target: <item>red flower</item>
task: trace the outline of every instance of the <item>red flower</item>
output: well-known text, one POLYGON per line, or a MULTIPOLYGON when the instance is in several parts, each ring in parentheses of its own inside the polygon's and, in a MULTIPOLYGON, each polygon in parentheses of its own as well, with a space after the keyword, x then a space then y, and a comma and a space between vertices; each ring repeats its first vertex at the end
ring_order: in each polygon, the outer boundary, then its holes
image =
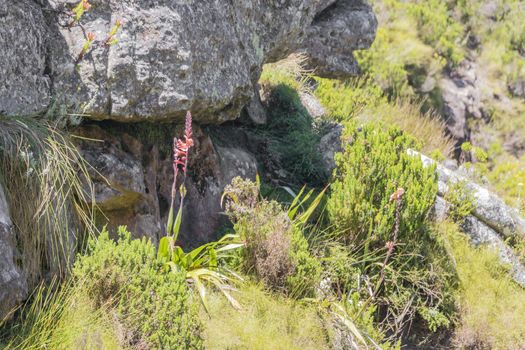
POLYGON ((186 119, 184 137, 184 141, 181 139, 174 138, 174 149, 173 151, 174 155, 174 159, 173 164, 175 173, 177 173, 179 166, 186 176, 187 165, 188 159, 188 154, 189 150, 194 144, 192 137, 192 117, 190 112, 188 111, 186 115, 186 119))
POLYGON ((394 242, 390 241, 388 241, 385 245, 386 248, 388 252, 388 254, 391 254, 393 250, 395 245, 394 242))
POLYGON ((91 4, 87 1, 89 0, 83 0, 82 2, 82 6, 85 11, 87 11, 91 8, 91 4))

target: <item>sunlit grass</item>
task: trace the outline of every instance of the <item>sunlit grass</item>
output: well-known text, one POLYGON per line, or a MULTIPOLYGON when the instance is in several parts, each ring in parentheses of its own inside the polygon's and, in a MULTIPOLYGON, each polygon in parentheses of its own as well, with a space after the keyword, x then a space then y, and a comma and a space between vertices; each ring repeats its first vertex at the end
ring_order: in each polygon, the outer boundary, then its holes
POLYGON ((437 224, 436 229, 447 239, 455 262, 460 283, 459 298, 460 305, 459 324, 455 332, 454 341, 455 345, 460 348, 479 349, 522 349, 525 345, 525 290, 511 280, 506 268, 501 265, 497 253, 487 248, 475 248, 470 245, 466 236, 460 233, 456 225, 447 222, 437 224))
POLYGON ((210 317, 205 320, 205 345, 207 349, 240 349, 261 350, 272 349, 276 350, 309 349, 329 349, 327 335, 323 329, 322 320, 318 315, 315 307, 302 304, 275 294, 269 294, 256 285, 246 285, 236 295, 243 308, 240 312, 232 308, 230 304, 217 294, 210 295, 210 317))
POLYGON ((96 231, 93 222, 93 186, 89 179, 88 165, 68 136, 48 122, 30 117, 0 117, 0 178, 5 188, 17 240, 20 246, 22 267, 28 279, 30 288, 35 287, 46 268, 57 274, 65 275, 75 256, 78 241, 85 235, 96 231))
POLYGON ((45 349, 68 350, 74 349, 79 350, 115 350, 124 349, 119 345, 118 328, 111 315, 110 309, 105 307, 97 308, 87 295, 81 283, 66 282, 61 286, 55 279, 48 287, 42 285, 38 287, 26 305, 22 307, 15 324, 8 324, 4 326, 4 332, 11 336, 2 349, 7 350, 28 350, 45 349))

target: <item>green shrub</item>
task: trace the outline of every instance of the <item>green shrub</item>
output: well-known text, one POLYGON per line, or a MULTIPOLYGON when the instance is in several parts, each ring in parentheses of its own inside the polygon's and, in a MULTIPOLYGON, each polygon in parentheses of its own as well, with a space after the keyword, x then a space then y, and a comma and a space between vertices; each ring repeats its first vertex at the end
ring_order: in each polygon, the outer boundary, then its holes
POLYGON ((460 44, 463 35, 464 29, 461 23, 453 19, 449 14, 446 1, 438 0, 428 0, 413 2, 408 5, 409 13, 415 18, 418 25, 419 35, 425 43, 434 47, 438 53, 448 59, 452 64, 457 64, 464 58, 464 54, 460 44))
MULTIPOLYGON (((395 129, 384 131, 369 124, 361 128, 351 129, 348 136, 352 141, 337 158, 336 180, 332 186, 327 205, 328 216, 334 228, 334 235, 349 248, 347 252, 339 250, 338 255, 349 255, 348 264, 354 264, 350 271, 355 277, 343 282, 338 276, 339 283, 350 283, 339 288, 343 291, 358 290, 364 298, 370 298, 370 293, 374 294, 378 308, 378 315, 385 329, 400 337, 409 323, 419 319, 424 331, 435 331, 439 326, 447 328, 452 322, 454 311, 454 298, 455 276, 442 242, 429 231, 427 218, 437 193, 437 181, 434 167, 425 168, 420 159, 407 154, 406 149, 417 147, 417 143, 410 137, 395 129), (391 195, 401 193, 400 188, 405 189, 397 211, 397 200, 391 200, 391 195)), ((339 258, 328 262, 328 271, 332 270, 339 276, 342 265, 339 258)))
POLYGON ((467 190, 466 181, 455 183, 450 185, 445 196, 445 200, 449 203, 448 214, 454 222, 462 222, 466 216, 471 214, 474 209, 474 198, 472 193, 467 190))
POLYGON ((273 168, 266 171, 285 171, 288 177, 287 181, 303 186, 306 183, 313 185, 322 185, 326 182, 328 175, 324 169, 318 147, 322 134, 322 127, 310 115, 302 104, 297 91, 291 86, 281 84, 270 88, 268 102, 271 107, 268 111, 268 123, 252 130, 267 142, 269 162, 264 163, 273 163, 273 168))
POLYGON ((166 273, 161 271, 162 262, 157 260, 155 247, 144 238, 140 240, 131 240, 130 235, 123 227, 119 227, 119 238, 117 243, 110 239, 107 230, 103 232, 97 240, 91 240, 87 256, 79 256, 74 268, 74 275, 78 278, 86 280, 92 298, 100 305, 112 300, 119 320, 127 330, 127 342, 131 345, 139 345, 160 349, 202 349, 201 324, 197 317, 197 311, 187 287, 184 273, 166 273))
POLYGON ((327 110, 330 119, 340 122, 346 121, 357 116, 365 109, 375 105, 388 102, 383 94, 381 87, 374 83, 373 79, 355 79, 343 82, 337 80, 320 78, 315 78, 317 85, 315 92, 316 96, 327 110))
POLYGON ((395 128, 384 131, 368 125, 350 132, 351 144, 347 145, 343 153, 337 155, 336 160, 338 166, 336 174, 337 179, 332 186, 327 208, 330 219, 339 233, 349 241, 367 238, 384 243, 389 239, 395 221, 395 203, 390 200, 390 195, 400 188, 405 190, 401 215, 400 239, 414 237, 423 227, 429 211, 433 204, 437 193, 437 183, 434 166, 424 168, 420 160, 406 153, 407 148, 418 148, 414 139, 395 128))
POLYGON ((297 297, 313 297, 320 280, 321 270, 321 266, 318 259, 309 252, 309 244, 300 228, 294 227, 291 239, 291 248, 290 252, 291 260, 295 268, 294 273, 288 277, 287 284, 291 295, 297 297))
POLYGON ((226 206, 227 213, 234 222, 235 232, 247 243, 241 254, 239 263, 245 273, 253 273, 264 282, 266 286, 274 290, 285 292, 295 297, 313 296, 316 287, 319 282, 321 267, 317 259, 310 254, 308 245, 300 226, 294 224, 286 212, 279 203, 260 198, 258 184, 237 177, 233 179, 232 184, 225 189, 225 194, 229 199, 226 206))
POLYGON ((455 142, 445 133, 445 124, 440 116, 431 110, 422 113, 424 103, 418 103, 406 98, 401 98, 394 101, 388 100, 379 86, 371 79, 350 80, 344 83, 335 80, 316 78, 318 85, 315 91, 316 96, 327 110, 329 119, 339 122, 343 122, 356 119, 360 122, 377 122, 389 126, 395 126, 413 136, 423 143, 422 151, 429 155, 437 149, 445 156, 451 156, 455 142))

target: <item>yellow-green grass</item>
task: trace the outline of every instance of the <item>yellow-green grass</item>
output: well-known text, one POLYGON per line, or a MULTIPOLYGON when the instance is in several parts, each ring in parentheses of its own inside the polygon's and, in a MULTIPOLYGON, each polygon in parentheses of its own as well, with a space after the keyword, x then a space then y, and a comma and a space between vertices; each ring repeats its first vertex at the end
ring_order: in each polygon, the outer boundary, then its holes
POLYGON ((501 266, 497 253, 486 247, 475 248, 470 245, 466 236, 460 232, 455 224, 445 222, 437 224, 436 229, 447 239, 451 254, 455 262, 460 283, 459 298, 459 324, 456 329, 453 341, 455 347, 463 349, 523 349, 525 345, 525 290, 510 279, 506 266, 501 266))
POLYGON ((2 350, 29 350, 44 349, 67 350, 116 350, 125 349, 119 342, 119 326, 113 317, 109 307, 96 307, 89 298, 81 284, 70 280, 59 287, 56 281, 47 287, 42 286, 37 289, 26 306, 22 308, 20 316, 14 324, 4 326, 4 330, 8 336, 4 339, 5 345, 0 345, 2 350))
POLYGON ((263 291, 259 286, 248 284, 235 294, 242 306, 242 310, 235 310, 221 295, 211 294, 209 300, 210 316, 205 315, 201 316, 205 323, 205 345, 207 349, 243 349, 258 350, 329 349, 327 334, 323 328, 322 321, 318 315, 316 307, 302 304, 296 301, 263 291))

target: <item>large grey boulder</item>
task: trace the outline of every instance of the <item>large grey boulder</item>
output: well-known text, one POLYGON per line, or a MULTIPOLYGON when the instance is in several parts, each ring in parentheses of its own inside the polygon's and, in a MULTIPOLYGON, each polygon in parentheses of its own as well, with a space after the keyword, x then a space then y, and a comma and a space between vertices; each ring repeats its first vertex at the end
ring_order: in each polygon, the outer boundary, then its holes
POLYGON ((331 0, 323 3, 313 21, 311 26, 307 27, 307 34, 303 46, 303 51, 309 55, 309 67, 314 70, 317 75, 334 78, 342 78, 359 72, 359 67, 353 55, 355 50, 368 48, 376 37, 377 20, 369 4, 364 0, 349 0, 335 1, 331 0))
POLYGON ((17 306, 26 298, 28 291, 27 284, 22 272, 15 262, 15 258, 17 254, 16 245, 14 239, 13 229, 8 206, 3 189, 0 183, 0 322, 17 306))
POLYGON ((477 184, 457 171, 452 170, 440 164, 436 164, 436 162, 430 158, 415 151, 409 149, 408 153, 420 158, 424 165, 428 166, 435 163, 438 180, 438 195, 445 196, 452 184, 461 184, 473 197, 473 204, 474 206, 473 215, 490 227, 502 235, 507 237, 517 234, 525 237, 525 219, 521 217, 517 210, 505 204, 503 200, 496 195, 485 188, 477 184))
POLYGON ((442 114, 445 120, 448 131, 452 137, 461 143, 469 140, 471 132, 467 122, 469 118, 481 119, 483 116, 483 109, 481 101, 481 84, 476 63, 465 59, 458 67, 445 74, 439 82, 439 87, 443 101, 442 114))
POLYGON ((187 110, 192 110, 198 123, 219 123, 237 118, 241 110, 250 100, 264 63, 279 60, 300 49, 311 53, 318 71, 348 75, 356 72, 356 64, 351 51, 368 47, 373 41, 377 24, 371 8, 360 0, 238 0, 227 2, 216 0, 159 1, 139 0, 124 2, 117 0, 89 0, 93 8, 82 17, 82 26, 69 26, 71 19, 68 15, 78 0, 0 0, 0 44, 3 50, 0 56, 0 109, 7 115, 43 111, 53 100, 56 104, 68 106, 70 111, 84 112, 91 118, 124 121, 158 121, 181 119, 187 110), (118 36, 119 44, 108 46, 102 44, 117 18, 125 22, 118 36), (76 62, 88 32, 94 33, 97 39, 93 48, 80 62, 76 62))
POLYGON ((460 170, 453 170, 442 165, 414 150, 407 150, 410 155, 420 158, 424 166, 435 165, 438 179, 438 195, 435 202, 433 213, 434 218, 439 221, 446 219, 451 205, 444 199, 451 186, 459 183, 468 192, 472 195, 474 208, 471 214, 466 216, 462 224, 462 229, 470 238, 471 243, 475 245, 486 245, 498 252, 501 262, 510 266, 510 274, 516 282, 525 287, 525 267, 519 258, 505 242, 505 238, 515 235, 525 236, 525 221, 519 214, 517 210, 506 205, 499 197, 460 174, 460 170))
MULTIPOLYGON (((516 282, 525 287, 525 267, 515 253, 505 242, 504 238, 500 234, 473 215, 467 215, 462 223, 461 227, 463 231, 470 239, 470 243, 476 246, 484 245, 494 249, 498 254, 501 262, 510 267, 510 273, 512 277, 516 282)), ((441 221, 447 219, 449 210, 451 206, 442 196, 437 196, 433 210, 433 216, 437 221, 441 221)))
POLYGON ((525 287, 525 268, 519 258, 507 244, 499 233, 474 216, 470 215, 466 217, 462 227, 465 233, 469 235, 473 244, 478 245, 486 245, 496 250, 497 251, 501 262, 510 266, 510 273, 513 279, 522 286, 525 287))

